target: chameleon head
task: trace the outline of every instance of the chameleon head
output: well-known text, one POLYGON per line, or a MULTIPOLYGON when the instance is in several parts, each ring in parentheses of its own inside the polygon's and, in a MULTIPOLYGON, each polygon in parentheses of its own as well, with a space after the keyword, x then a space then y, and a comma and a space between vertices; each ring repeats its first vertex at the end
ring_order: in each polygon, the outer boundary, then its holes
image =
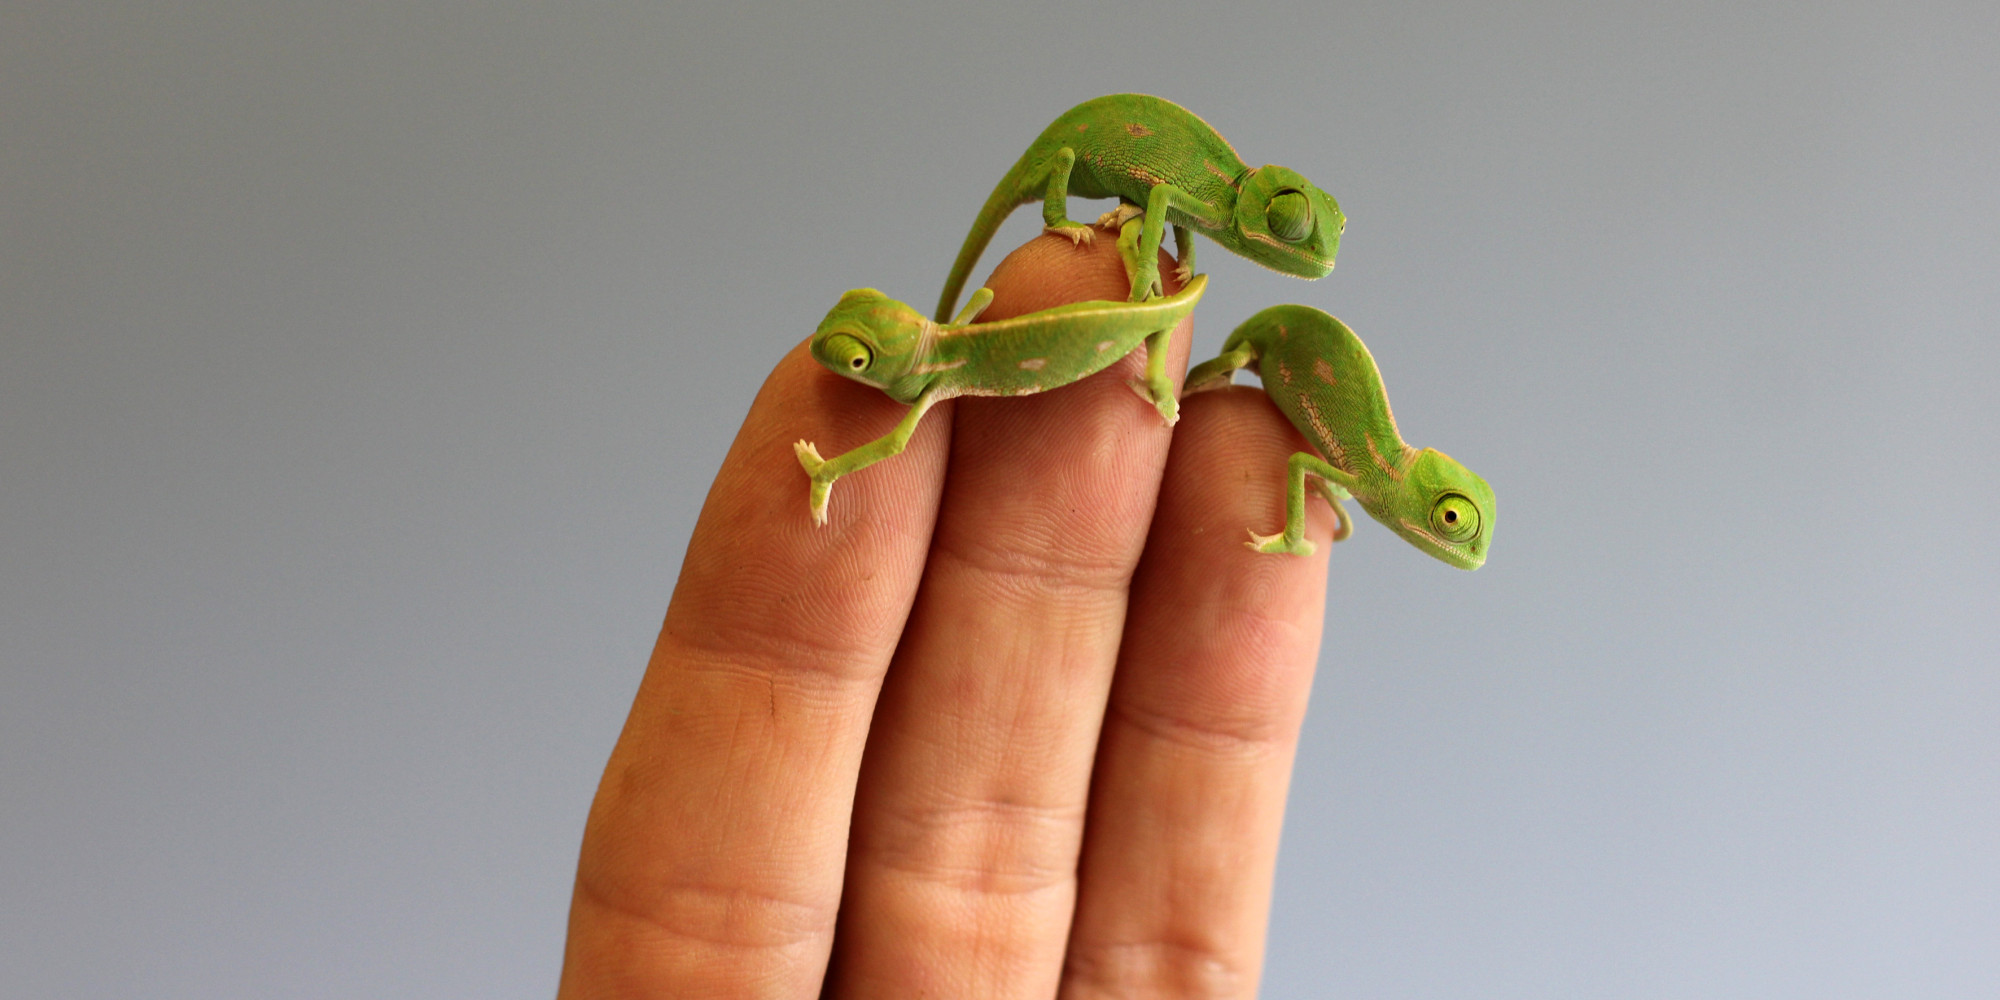
POLYGON ((1426 448, 1419 451, 1406 470, 1397 499, 1383 510, 1369 512, 1416 547, 1457 568, 1473 570, 1484 564, 1495 523, 1494 493, 1485 481, 1461 464, 1436 449, 1426 448))
POLYGON ((900 401, 911 402, 927 379, 911 372, 923 340, 934 335, 935 325, 912 308, 873 289, 864 288, 847 291, 819 325, 808 346, 812 354, 826 368, 838 374, 881 389, 900 401))
POLYGON ((1335 200, 1295 171, 1279 166, 1267 165, 1250 172, 1243 181, 1237 196, 1234 221, 1239 253, 1271 269, 1307 279, 1317 279, 1332 271, 1346 219, 1335 200))

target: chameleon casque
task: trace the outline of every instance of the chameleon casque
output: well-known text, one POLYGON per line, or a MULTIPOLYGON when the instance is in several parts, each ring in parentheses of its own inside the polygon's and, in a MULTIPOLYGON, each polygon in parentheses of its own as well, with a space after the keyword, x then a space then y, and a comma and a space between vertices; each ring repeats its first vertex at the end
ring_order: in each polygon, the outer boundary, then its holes
POLYGON ((1184 281, 1192 274, 1195 259, 1189 229, 1202 232, 1232 252, 1277 271, 1312 280, 1331 271, 1346 220, 1335 200, 1296 172, 1281 166, 1247 167, 1226 140, 1196 115, 1169 101, 1148 95, 1116 94, 1085 101, 1055 119, 1006 174, 981 208, 949 274, 933 318, 942 323, 951 314, 976 262, 1006 217, 1019 205, 1042 199, 1045 229, 1080 242, 1093 238, 1092 229, 1067 218, 1066 196, 1121 199, 1121 204, 1098 221, 1109 229, 1137 215, 1145 224, 1133 260, 1132 301, 1160 294, 1156 257, 1167 224, 1175 228, 1178 270, 1184 281))
POLYGON ((1102 370, 1143 344, 1148 352, 1146 377, 1130 385, 1172 425, 1179 408, 1165 368, 1167 341, 1176 324, 1190 314, 1206 288, 1206 276, 1196 276, 1174 296, 1139 303, 1100 301, 1074 303, 987 323, 974 322, 994 296, 990 289, 979 288, 965 310, 946 325, 933 322, 911 307, 868 287, 846 292, 821 323, 810 341, 810 351, 828 370, 882 390, 898 402, 913 404, 904 419, 887 435, 830 459, 822 459, 812 442, 796 441, 794 451, 811 479, 809 506, 815 524, 826 524, 828 495, 835 479, 901 452, 927 409, 940 401, 962 395, 1010 396, 1031 394, 1065 385, 1102 370))
POLYGON ((1249 546, 1261 552, 1311 554, 1314 545, 1303 537, 1305 488, 1309 479, 1338 515, 1335 542, 1349 536, 1353 526, 1340 500, 1352 496, 1370 515, 1419 549, 1457 568, 1474 570, 1484 563, 1495 525, 1494 495, 1485 480, 1440 451, 1406 445, 1400 435, 1376 364, 1363 342, 1340 320, 1306 305, 1279 305, 1260 311, 1230 333, 1221 355, 1190 370, 1186 383, 1188 393, 1219 387, 1240 367, 1258 373, 1269 397, 1319 453, 1295 452, 1288 462, 1287 521, 1281 533, 1267 536, 1252 531, 1249 546))

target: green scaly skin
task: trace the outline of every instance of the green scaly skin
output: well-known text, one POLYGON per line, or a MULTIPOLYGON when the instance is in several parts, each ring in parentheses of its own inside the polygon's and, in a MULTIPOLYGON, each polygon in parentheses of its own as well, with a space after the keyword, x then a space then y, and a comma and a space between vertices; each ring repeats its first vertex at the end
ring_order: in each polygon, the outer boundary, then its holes
POLYGON ((1455 567, 1472 571, 1484 563, 1495 524, 1494 496, 1486 481, 1440 451, 1410 447, 1400 437, 1377 367, 1363 342, 1341 321, 1315 308, 1284 304, 1260 311, 1231 333, 1220 356, 1191 370, 1186 381, 1188 393, 1225 385, 1234 371, 1246 367, 1259 374, 1268 395, 1320 454, 1297 452, 1288 460, 1287 525, 1279 535, 1251 533, 1250 547, 1263 552, 1309 555, 1315 548, 1304 536, 1304 491, 1309 481, 1331 503, 1339 520, 1333 541, 1345 539, 1353 528, 1340 500, 1352 496, 1369 514, 1419 549, 1455 567))
POLYGON ((1174 327, 1190 314, 1206 288, 1206 275, 1199 275, 1173 296, 1139 303, 1100 301, 1073 303, 986 324, 974 321, 994 297, 990 289, 978 289, 967 308, 948 324, 935 323, 907 305, 870 288, 848 291, 827 315, 809 343, 814 357, 833 372, 877 388, 912 408, 889 434, 831 459, 822 459, 812 442, 796 441, 795 452, 810 478, 809 508, 815 524, 826 524, 828 492, 839 477, 900 453, 931 405, 961 395, 1012 396, 1032 394, 1065 385, 1102 370, 1142 345, 1147 349, 1146 378, 1129 383, 1171 425, 1178 419, 1178 406, 1166 366, 1168 340, 1174 327))
POLYGON ((1121 205, 1098 220, 1109 229, 1139 216, 1144 222, 1129 299, 1136 302, 1161 293, 1156 258, 1167 224, 1175 227, 1178 273, 1184 280, 1193 273, 1194 252, 1189 229, 1200 231, 1235 253, 1277 271, 1309 279, 1324 277, 1333 267, 1345 219, 1334 199, 1295 172, 1279 165, 1250 169, 1220 135, 1190 111, 1163 99, 1134 93, 1105 96, 1077 105, 1050 125, 1002 179, 978 214, 946 281, 934 318, 941 322, 951 314, 976 262, 1006 217, 1018 206, 1041 199, 1046 230, 1082 242, 1092 238, 1091 229, 1066 217, 1066 196, 1121 199, 1121 205))

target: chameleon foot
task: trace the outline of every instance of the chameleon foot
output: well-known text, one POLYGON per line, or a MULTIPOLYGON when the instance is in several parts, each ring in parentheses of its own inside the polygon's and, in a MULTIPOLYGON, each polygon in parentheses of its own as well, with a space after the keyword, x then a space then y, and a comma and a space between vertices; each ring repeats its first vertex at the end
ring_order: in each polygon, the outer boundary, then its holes
POLYGON ((794 447, 795 454, 809 476, 816 477, 820 469, 825 464, 825 460, 819 455, 814 444, 802 439, 795 442, 794 447))
POLYGON ((1175 269, 1174 273, 1177 283, 1184 286, 1193 277, 1193 271, 1192 264, 1184 262, 1178 264, 1175 269))
POLYGON ((1174 426, 1178 420, 1178 402, 1170 391, 1157 398, 1145 379, 1128 379, 1126 383, 1142 400, 1155 407, 1168 427, 1174 426))
POLYGON ((1247 547, 1259 552, 1273 554, 1285 554, 1305 556, 1313 554, 1315 550, 1314 544, 1302 537, 1296 545, 1287 544, 1283 533, 1268 535, 1262 535, 1253 531, 1248 531, 1251 540, 1245 543, 1247 547))
POLYGON ((828 523, 827 506, 828 497, 834 477, 822 478, 822 471, 827 462, 818 454, 814 444, 800 439, 794 445, 795 454, 812 481, 809 493, 809 511, 815 526, 823 526, 828 523))
POLYGON ((1096 223, 1099 227, 1111 230, 1121 229, 1126 222, 1134 218, 1138 218, 1144 214, 1144 208, 1128 202, 1121 202, 1117 207, 1101 215, 1096 223))
POLYGON ((1090 227, 1081 225, 1065 225, 1061 226, 1045 226, 1043 232, 1068 237, 1074 245, 1083 245, 1091 243, 1094 238, 1094 233, 1090 227))

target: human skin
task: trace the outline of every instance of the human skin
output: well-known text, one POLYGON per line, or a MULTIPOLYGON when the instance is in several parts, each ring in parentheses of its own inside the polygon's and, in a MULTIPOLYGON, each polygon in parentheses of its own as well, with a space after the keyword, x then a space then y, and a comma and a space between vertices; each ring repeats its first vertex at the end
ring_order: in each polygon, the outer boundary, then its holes
MULTIPOLYGON (((753 404, 704 504, 653 654, 592 806, 581 849, 559 997, 1254 997, 1286 789, 1320 638, 1327 551, 1301 558, 1260 555, 1241 545, 1242 524, 1274 522, 1285 508, 1285 459, 1306 445, 1260 390, 1244 385, 1190 396, 1174 430, 1125 385, 1144 365, 1137 354, 1077 384, 1026 398, 962 398, 937 405, 899 457, 845 483, 830 525, 816 528, 798 501, 804 480, 791 448, 801 436, 843 449, 882 435, 907 409, 876 390, 825 371, 800 344, 781 360, 753 404)), ((1074 301, 1123 298, 1130 283, 1113 241, 1039 236, 995 269, 990 319, 1074 301)), ((1174 331, 1170 371, 1184 370, 1192 327, 1174 331)), ((1307 535, 1329 540, 1333 514, 1313 504, 1307 535)))

